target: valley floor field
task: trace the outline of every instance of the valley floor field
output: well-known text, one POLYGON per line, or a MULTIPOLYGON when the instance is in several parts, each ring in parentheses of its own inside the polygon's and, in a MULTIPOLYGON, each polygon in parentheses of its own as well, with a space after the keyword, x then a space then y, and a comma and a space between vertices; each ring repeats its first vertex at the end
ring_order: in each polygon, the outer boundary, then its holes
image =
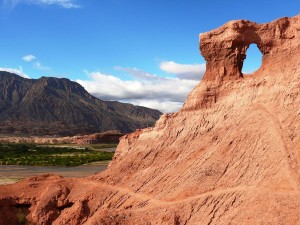
POLYGON ((106 169, 108 164, 112 158, 116 148, 116 144, 105 144, 83 145, 41 145, 26 143, 22 144, 10 143, 0 143, 0 185, 14 183, 25 178, 45 174, 54 174, 66 177, 82 177, 92 175, 106 169))

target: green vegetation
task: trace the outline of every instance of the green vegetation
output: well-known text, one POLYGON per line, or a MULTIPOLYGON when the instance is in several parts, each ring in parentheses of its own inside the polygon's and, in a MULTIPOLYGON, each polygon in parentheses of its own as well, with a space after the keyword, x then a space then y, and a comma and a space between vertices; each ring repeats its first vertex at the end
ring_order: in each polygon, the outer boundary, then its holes
POLYGON ((98 161, 104 161, 111 160, 113 156, 114 152, 96 151, 90 150, 88 147, 68 146, 61 147, 57 146, 47 146, 32 144, 24 144, 0 143, 0 165, 22 165, 45 166, 76 166, 98 161))
POLYGON ((23 225, 27 224, 26 223, 26 216, 22 210, 20 208, 19 211, 16 215, 18 223, 18 224, 23 225))

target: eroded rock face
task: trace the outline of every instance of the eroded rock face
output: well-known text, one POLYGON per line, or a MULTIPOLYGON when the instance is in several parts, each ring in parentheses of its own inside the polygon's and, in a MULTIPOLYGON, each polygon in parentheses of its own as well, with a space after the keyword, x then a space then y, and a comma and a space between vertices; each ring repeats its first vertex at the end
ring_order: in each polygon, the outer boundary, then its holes
POLYGON ((246 51, 251 43, 257 44, 258 47, 263 55, 263 62, 262 69, 274 69, 273 67, 279 67, 283 62, 276 62, 278 60, 299 52, 299 43, 298 41, 300 37, 299 17, 289 19, 286 17, 267 24, 259 24, 244 20, 232 21, 213 31, 199 35, 201 40, 200 45, 201 52, 207 63, 207 71, 204 80, 219 80, 238 79, 243 77, 242 70, 243 62, 246 57, 246 51))
POLYGON ((0 188, 0 220, 4 225, 6 216, 14 216, 17 206, 28 207, 27 220, 37 224, 228 224, 300 224, 300 109, 300 60, 299 37, 300 15, 293 18, 285 18, 261 25, 247 21, 232 21, 218 29, 201 35, 201 51, 207 61, 207 71, 202 82, 190 93, 184 106, 179 113, 163 115, 153 128, 139 130, 123 137, 117 149, 114 159, 106 171, 84 179, 67 179, 50 176, 34 178, 0 188), (262 67, 251 76, 243 76, 240 71, 247 47, 252 43, 256 43, 264 55, 262 67), (13 213, 5 216, 4 210, 10 208, 13 213))

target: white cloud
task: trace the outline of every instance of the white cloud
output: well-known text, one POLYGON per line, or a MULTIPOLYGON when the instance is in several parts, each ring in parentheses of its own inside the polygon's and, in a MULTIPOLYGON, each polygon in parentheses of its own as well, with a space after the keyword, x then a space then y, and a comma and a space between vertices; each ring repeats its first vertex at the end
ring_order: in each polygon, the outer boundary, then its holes
POLYGON ((19 4, 25 3, 26 4, 32 4, 36 5, 45 6, 55 5, 59 6, 63 8, 69 9, 74 8, 80 8, 80 5, 76 4, 76 1, 74 0, 4 0, 3 3, 3 5, 8 7, 13 8, 19 4))
POLYGON ((127 73, 133 76, 134 78, 139 79, 146 80, 159 79, 159 77, 158 76, 141 70, 137 68, 126 68, 118 66, 113 68, 116 70, 121 71, 122 71, 127 73))
POLYGON ((142 106, 154 109, 157 109, 165 113, 175 112, 179 111, 183 104, 183 102, 164 101, 157 100, 133 100, 129 103, 136 105, 142 106))
POLYGON ((67 9, 74 8, 79 8, 81 7, 77 4, 76 4, 74 0, 31 0, 31 2, 34 2, 38 4, 51 5, 58 5, 64 8, 69 8, 67 9))
POLYGON ((24 73, 22 67, 19 67, 19 69, 11 68, 4 67, 0 67, 0 71, 5 71, 11 73, 13 73, 25 78, 31 78, 26 74, 24 73))
POLYGON ((37 62, 37 57, 34 56, 34 55, 28 54, 30 55, 27 55, 21 58, 26 62, 32 62, 33 67, 36 69, 43 71, 48 71, 52 70, 51 68, 42 64, 38 61, 37 62))
POLYGON ((206 65, 204 64, 181 64, 171 61, 165 61, 160 63, 160 69, 168 73, 172 74, 176 74, 178 78, 184 79, 197 80, 201 80, 204 74, 206 69, 206 65))
POLYGON ((47 66, 43 65, 38 61, 34 62, 33 66, 34 64, 34 68, 39 69, 37 70, 47 71, 51 70, 51 68, 47 66))
POLYGON ((167 78, 158 76, 154 74, 151 74, 136 68, 127 68, 117 67, 117 69, 129 73, 136 80, 124 80, 112 75, 104 74, 100 72, 92 72, 90 73, 86 72, 90 78, 89 80, 75 80, 79 83, 89 92, 101 99, 106 100, 114 100, 121 101, 153 108, 160 110, 163 112, 173 112, 179 110, 186 98, 188 93, 199 83, 199 81, 177 78, 167 78))
POLYGON ((24 60, 26 62, 30 62, 36 59, 36 57, 35 56, 30 54, 31 55, 27 55, 23 57, 22 56, 22 60, 24 60))
POLYGON ((163 112, 174 112, 179 110, 182 106, 188 94, 199 82, 202 78, 206 68, 205 64, 181 64, 171 61, 165 61, 160 63, 160 69, 168 73, 177 75, 174 77, 163 77, 140 70, 136 68, 115 67, 116 70, 126 72, 124 73, 129 74, 132 79, 127 80, 111 75, 104 74, 100 72, 95 72, 87 73, 90 79, 88 80, 77 80, 77 82, 84 86, 87 91, 103 100, 114 100, 132 103, 133 104, 157 109, 163 112))

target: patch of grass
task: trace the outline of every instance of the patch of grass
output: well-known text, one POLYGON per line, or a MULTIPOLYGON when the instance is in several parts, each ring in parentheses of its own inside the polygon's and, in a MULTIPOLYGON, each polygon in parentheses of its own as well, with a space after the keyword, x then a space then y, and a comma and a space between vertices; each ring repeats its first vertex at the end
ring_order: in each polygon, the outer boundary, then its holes
POLYGON ((44 166, 76 166, 98 161, 104 161, 111 160, 113 156, 114 152, 108 152, 94 151, 87 148, 78 148, 77 146, 71 147, 65 147, 45 146, 33 144, 23 144, 5 143, 7 144, 0 143, 0 165, 21 165, 44 166))

